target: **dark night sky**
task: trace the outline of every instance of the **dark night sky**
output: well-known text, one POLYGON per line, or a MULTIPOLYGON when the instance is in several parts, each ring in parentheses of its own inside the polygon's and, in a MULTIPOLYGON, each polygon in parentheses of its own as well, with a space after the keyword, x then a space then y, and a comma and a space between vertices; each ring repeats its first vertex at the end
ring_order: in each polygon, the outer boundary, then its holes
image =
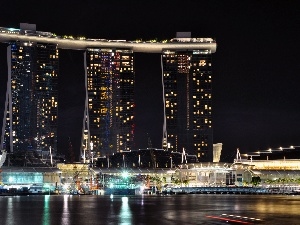
MULTIPOLYGON (((231 161, 239 146, 241 153, 283 146, 300 145, 300 102, 299 79, 300 64, 299 49, 300 2, 296 0, 266 1, 261 0, 243 1, 198 0, 172 1, 167 0, 139 1, 133 0, 121 1, 98 1, 90 0, 72 1, 70 5, 62 1, 22 1, 13 0, 0 2, 0 26, 19 28, 19 22, 35 23, 38 31, 47 31, 62 35, 84 36, 91 38, 121 39, 132 40, 139 38, 146 40, 151 38, 168 39, 175 37, 176 31, 191 31, 193 37, 211 37, 217 40, 217 51, 213 56, 213 115, 214 143, 223 143, 222 161, 231 161)), ((153 147, 160 148, 162 136, 162 98, 160 60, 159 54, 139 54, 135 56, 136 79, 136 148, 147 148, 147 132, 151 138, 153 147)), ((75 151, 79 153, 84 99, 84 89, 83 52, 72 50, 61 50, 59 101, 59 151, 64 153, 68 136, 70 136, 75 151)), ((6 83, 6 54, 5 47, 2 43, 0 50, 0 109, 3 109, 6 83)))

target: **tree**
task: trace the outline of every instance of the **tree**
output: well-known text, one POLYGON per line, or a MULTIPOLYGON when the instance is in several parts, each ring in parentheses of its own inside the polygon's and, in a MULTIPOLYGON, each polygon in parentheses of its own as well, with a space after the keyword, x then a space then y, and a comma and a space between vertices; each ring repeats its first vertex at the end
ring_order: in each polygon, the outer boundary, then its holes
POLYGON ((155 176, 150 178, 152 182, 156 185, 159 191, 161 190, 162 186, 162 179, 156 175, 155 176))
POLYGON ((273 184, 274 182, 274 180, 268 179, 264 182, 268 184, 273 184))
POLYGON ((189 182, 188 178, 187 180, 186 178, 184 181, 183 179, 183 184, 186 186, 188 186, 189 182))
POLYGON ((253 186, 257 186, 261 181, 261 178, 259 176, 255 177, 257 176, 253 177, 252 178, 251 183, 253 186))
POLYGON ((181 180, 178 178, 172 178, 172 183, 174 183, 176 185, 181 185, 181 180))
POLYGON ((248 186, 249 184, 249 182, 245 181, 243 181, 243 186, 248 186))

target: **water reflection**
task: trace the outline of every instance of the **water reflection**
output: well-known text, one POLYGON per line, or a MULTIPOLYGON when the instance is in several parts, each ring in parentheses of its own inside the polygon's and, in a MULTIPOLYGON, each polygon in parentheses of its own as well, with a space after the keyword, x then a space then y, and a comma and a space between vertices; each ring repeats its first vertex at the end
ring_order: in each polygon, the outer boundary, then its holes
POLYGON ((70 216, 69 207, 68 205, 70 196, 68 195, 64 195, 63 198, 63 208, 62 213, 61 224, 64 225, 70 224, 69 218, 70 216))
POLYGON ((50 215, 49 211, 50 197, 49 195, 45 195, 44 200, 43 215, 43 219, 42 224, 45 225, 49 225, 50 223, 50 215))
POLYGON ((146 225, 167 225, 171 224, 200 225, 204 225, 215 224, 219 222, 217 217, 234 214, 237 218, 241 217, 258 218, 262 220, 264 225, 268 225, 299 224, 300 218, 299 212, 300 206, 300 196, 266 196, 254 195, 248 196, 244 195, 188 195, 166 196, 132 196, 128 197, 116 196, 111 197, 109 196, 46 196, 30 196, 14 197, 0 196, 0 225, 30 225, 34 224, 45 225, 81 225, 85 224, 94 225, 129 225, 133 224, 146 225))
POLYGON ((119 224, 122 225, 129 225, 133 224, 132 221, 132 213, 129 206, 128 201, 128 197, 122 197, 121 200, 122 198, 122 203, 120 212, 119 217, 119 224))
POLYGON ((300 203, 299 198, 294 198, 296 199, 281 197, 283 198, 278 198, 278 200, 275 205, 274 202, 270 201, 265 201, 267 200, 266 198, 263 202, 262 200, 256 203, 251 210, 255 209, 258 213, 265 214, 270 214, 276 212, 277 212, 277 215, 282 215, 299 216, 299 205, 300 203))
POLYGON ((7 205, 6 221, 6 223, 4 224, 11 225, 9 224, 14 224, 13 207, 13 202, 12 198, 8 198, 7 205))

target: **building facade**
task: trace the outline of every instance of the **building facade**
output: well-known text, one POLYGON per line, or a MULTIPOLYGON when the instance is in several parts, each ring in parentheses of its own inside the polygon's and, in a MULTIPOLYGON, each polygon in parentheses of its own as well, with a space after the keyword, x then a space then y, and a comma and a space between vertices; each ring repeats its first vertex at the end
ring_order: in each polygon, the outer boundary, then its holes
POLYGON ((88 151, 85 157, 90 158, 87 154, 94 154, 96 157, 119 152, 131 150, 134 146, 134 70, 133 66, 134 62, 133 51, 129 49, 111 49, 88 48, 85 53, 86 71, 86 99, 82 145, 83 147, 82 152, 88 151))
MULTIPOLYGON (((164 50, 162 53, 162 59, 164 102, 164 132, 163 143, 164 147, 171 151, 181 151, 184 149, 189 154, 196 155, 199 161, 213 161, 213 141, 212 118, 212 53, 210 49, 198 49, 190 50, 178 49, 176 50, 164 50)), ((177 38, 176 41, 190 41, 190 38, 177 38)), ((212 42, 212 39, 208 38, 197 41, 208 42, 212 42)))
POLYGON ((213 145, 213 162, 220 162, 222 149, 223 144, 221 143, 216 143, 214 144, 213 145))
MULTIPOLYGON (((31 42, 32 41, 12 41, 8 43, 7 53, 8 67, 8 79, 6 99, 6 106, 5 115, 6 119, 4 125, 5 132, 2 138, 6 149, 12 151, 23 151, 34 150, 47 153, 57 151, 57 130, 58 96, 58 84, 59 56, 58 49, 55 44, 31 42)), ((26 33, 26 27, 21 27, 21 31, 26 33)))

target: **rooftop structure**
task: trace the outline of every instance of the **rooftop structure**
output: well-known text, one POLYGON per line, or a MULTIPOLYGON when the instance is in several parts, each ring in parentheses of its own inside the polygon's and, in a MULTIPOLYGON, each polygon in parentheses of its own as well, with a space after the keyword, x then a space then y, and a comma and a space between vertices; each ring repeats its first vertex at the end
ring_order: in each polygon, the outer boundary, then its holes
POLYGON ((0 27, 0 42, 8 42, 12 40, 26 41, 33 42, 39 42, 52 44, 56 44, 58 48, 65 49, 84 50, 88 48, 105 48, 132 49, 133 52, 156 53, 161 53, 165 49, 171 50, 180 49, 186 49, 192 50, 199 49, 203 49, 207 50, 211 53, 216 52, 216 43, 214 39, 210 38, 174 38, 170 40, 166 40, 159 42, 155 40, 144 41, 138 40, 131 41, 121 40, 93 39, 83 37, 63 36, 58 36, 53 33, 40 31, 35 31, 23 29, 8 28, 0 27))

